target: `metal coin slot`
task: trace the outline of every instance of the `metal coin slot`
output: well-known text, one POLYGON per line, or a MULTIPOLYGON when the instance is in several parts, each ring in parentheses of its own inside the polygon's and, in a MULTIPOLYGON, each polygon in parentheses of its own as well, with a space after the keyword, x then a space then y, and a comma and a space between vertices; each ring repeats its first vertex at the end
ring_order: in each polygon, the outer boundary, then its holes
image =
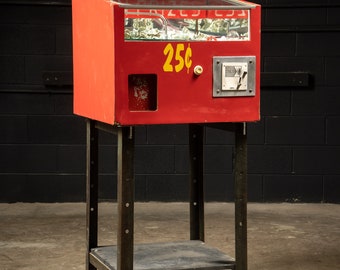
POLYGON ((251 96, 255 96, 255 56, 243 57, 226 57, 213 57, 213 97, 228 97, 251 96))

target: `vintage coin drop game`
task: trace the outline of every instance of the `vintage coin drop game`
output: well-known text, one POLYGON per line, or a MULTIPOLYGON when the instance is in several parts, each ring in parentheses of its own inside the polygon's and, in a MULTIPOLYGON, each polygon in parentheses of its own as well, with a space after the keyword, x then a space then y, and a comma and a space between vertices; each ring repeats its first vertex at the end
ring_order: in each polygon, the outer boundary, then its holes
POLYGON ((131 0, 122 1, 98 0, 73 0, 74 85, 74 113, 106 123, 120 125, 229 122, 252 121, 259 120, 260 75, 260 6, 246 2, 234 0, 131 0))
POLYGON ((73 29, 74 99, 74 113, 86 118, 86 235, 87 239, 86 269, 121 270, 191 270, 196 269, 215 270, 220 269, 247 270, 247 163, 246 122, 260 120, 260 29, 261 9, 259 5, 244 1, 234 0, 72 0, 73 29), (150 124, 189 124, 189 187, 190 239, 183 241, 134 244, 134 126, 150 124), (204 130, 206 126, 234 132, 235 140, 233 169, 235 206, 235 259, 218 250, 205 244, 204 225, 204 164, 203 160, 204 130), (102 246, 98 243, 99 143, 98 129, 117 135, 117 245, 102 246))

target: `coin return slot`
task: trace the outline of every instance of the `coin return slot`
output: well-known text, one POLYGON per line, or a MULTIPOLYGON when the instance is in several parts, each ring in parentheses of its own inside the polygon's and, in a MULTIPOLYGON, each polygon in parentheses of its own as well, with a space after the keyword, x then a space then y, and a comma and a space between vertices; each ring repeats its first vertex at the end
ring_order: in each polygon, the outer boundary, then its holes
POLYGON ((129 111, 153 111, 157 110, 157 74, 130 74, 128 77, 128 81, 129 111))

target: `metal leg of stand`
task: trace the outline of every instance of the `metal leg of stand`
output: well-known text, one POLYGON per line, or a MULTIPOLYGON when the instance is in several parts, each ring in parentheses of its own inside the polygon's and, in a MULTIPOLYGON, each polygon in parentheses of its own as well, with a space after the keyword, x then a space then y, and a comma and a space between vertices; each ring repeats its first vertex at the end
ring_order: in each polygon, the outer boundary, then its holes
POLYGON ((120 127, 118 130, 118 149, 117 153, 118 163, 118 181, 117 192, 118 214, 117 248, 117 270, 132 270, 133 268, 134 235, 134 167, 134 127, 120 127))
POLYGON ((86 268, 88 270, 92 270, 97 269, 90 264, 89 257, 89 253, 91 249, 97 247, 98 241, 98 178, 98 131, 95 127, 95 121, 87 119, 86 126, 87 130, 86 137, 86 223, 87 245, 86 268))
POLYGON ((203 149, 204 127, 200 125, 190 124, 189 127, 189 141, 190 163, 190 240, 199 240, 204 241, 204 192, 203 169, 203 149))
POLYGON ((236 265, 236 270, 247 270, 247 144, 246 123, 237 123, 235 127, 235 168, 234 172, 235 184, 235 243, 236 265))

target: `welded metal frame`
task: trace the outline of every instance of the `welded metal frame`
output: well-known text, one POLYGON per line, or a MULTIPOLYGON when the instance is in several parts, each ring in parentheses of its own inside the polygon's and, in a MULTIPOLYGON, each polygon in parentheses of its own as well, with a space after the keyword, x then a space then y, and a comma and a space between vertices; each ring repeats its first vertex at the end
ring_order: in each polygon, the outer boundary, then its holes
MULTIPOLYGON (((118 127, 87 119, 86 160, 86 225, 87 237, 86 270, 104 269, 133 270, 134 262, 134 142, 134 127, 118 127), (97 257, 98 235, 98 129, 111 133, 116 134, 118 139, 117 156, 118 161, 117 184, 118 222, 116 257, 116 266, 111 266, 105 261, 97 257)), ((190 180, 190 240, 204 242, 204 173, 203 169, 204 145, 204 127, 206 126, 234 132, 235 136, 234 161, 235 201, 235 265, 226 268, 236 270, 247 270, 247 136, 245 123, 220 123, 216 124, 189 124, 190 180)), ((223 269, 214 267, 206 269, 223 269)))
POLYGON ((117 135, 118 140, 117 145, 117 194, 118 216, 117 243, 117 269, 122 270, 133 269, 133 259, 134 239, 133 235, 134 227, 134 170, 133 166, 134 162, 134 127, 117 127, 87 119, 87 154, 86 175, 87 183, 86 187, 87 219, 86 225, 87 237, 87 245, 86 270, 93 270, 98 268, 107 269, 105 265, 102 264, 91 255, 91 250, 98 246, 98 143, 98 129, 117 135))

